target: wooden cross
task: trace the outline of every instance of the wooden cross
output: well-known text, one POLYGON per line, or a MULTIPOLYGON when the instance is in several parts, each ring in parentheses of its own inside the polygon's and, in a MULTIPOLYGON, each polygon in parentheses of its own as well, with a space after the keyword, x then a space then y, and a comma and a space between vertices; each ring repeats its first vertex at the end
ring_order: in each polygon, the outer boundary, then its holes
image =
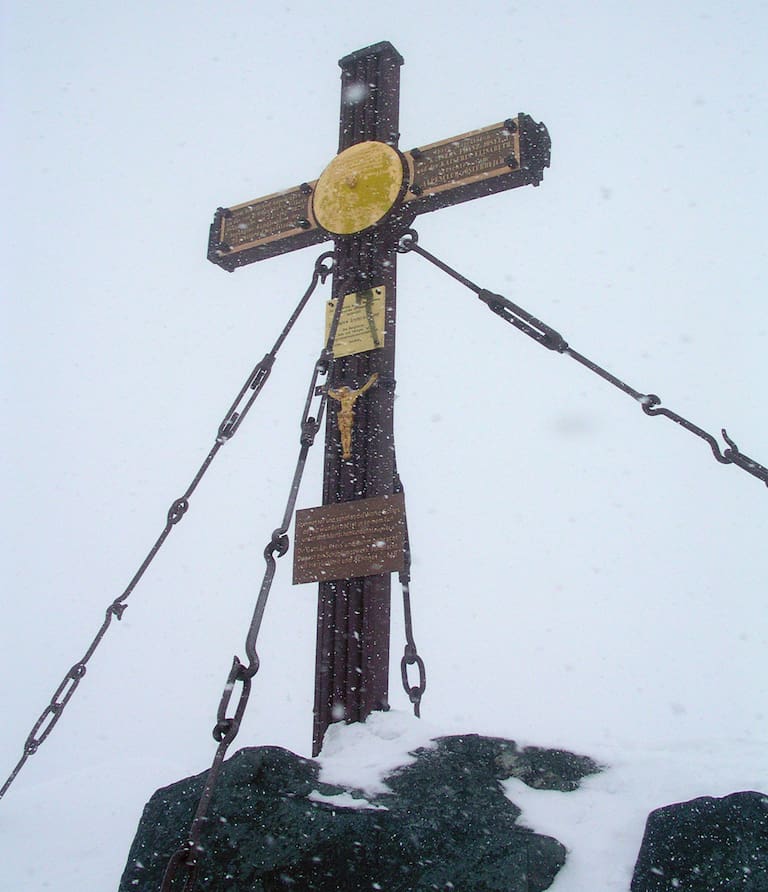
MULTIPOLYGON (((343 343, 340 329, 328 388, 345 393, 361 390, 375 375, 375 385, 356 402, 351 441, 349 410, 339 425, 340 402, 328 401, 322 505, 329 506, 393 496, 396 473, 393 428, 397 242, 418 214, 527 184, 538 185, 549 162, 550 140, 545 126, 522 114, 471 132, 405 152, 398 151, 399 77, 403 59, 391 44, 383 42, 341 58, 342 77, 339 151, 319 178, 293 188, 217 211, 209 235, 208 259, 229 271, 256 261, 333 239, 335 248, 332 297, 365 294, 373 339, 343 343), (340 428, 351 456, 342 452, 340 428), (374 326, 375 310, 379 309, 380 330, 374 326)), ((374 710, 388 709, 390 575, 375 565, 365 575, 319 582, 313 745, 313 755, 319 752, 325 731, 333 720, 362 721, 374 710)))

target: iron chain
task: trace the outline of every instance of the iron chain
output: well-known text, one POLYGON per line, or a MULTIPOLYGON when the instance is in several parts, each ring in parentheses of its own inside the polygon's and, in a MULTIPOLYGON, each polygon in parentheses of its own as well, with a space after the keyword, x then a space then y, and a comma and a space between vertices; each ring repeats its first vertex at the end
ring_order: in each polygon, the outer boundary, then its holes
POLYGON ((398 245, 398 252, 403 253, 415 252, 475 293, 493 312, 536 341, 549 349, 569 356, 640 403, 643 411, 650 416, 663 415, 693 434, 708 443, 715 459, 722 464, 733 464, 762 481, 768 486, 768 468, 741 452, 723 427, 721 433, 728 446, 723 452, 714 436, 677 413, 661 405, 661 399, 655 394, 642 394, 603 368, 571 348, 560 334, 505 297, 482 288, 418 245, 418 235, 415 230, 408 229, 401 235, 398 245))
POLYGON ((152 562, 173 528, 185 515, 189 507, 189 500, 221 447, 234 435, 266 382, 279 349, 310 298, 319 282, 325 283, 333 268, 333 252, 325 252, 316 260, 310 284, 282 330, 271 350, 254 368, 219 426, 216 440, 184 494, 173 502, 168 511, 165 526, 126 588, 108 607, 102 624, 84 655, 68 672, 33 727, 24 744, 22 756, 0 790, 0 799, 4 796, 29 757, 35 753, 51 732, 86 672, 88 663, 114 618, 120 620, 127 606, 125 602, 131 594, 152 562))
MULTIPOLYGON (((211 767, 208 772, 199 803, 186 840, 170 858, 162 881, 161 892, 170 892, 174 889, 189 892, 194 889, 196 878, 201 835, 214 789, 228 749, 238 734, 250 693, 252 679, 258 671, 260 662, 256 649, 257 640, 276 570, 276 559, 285 555, 289 547, 288 529, 291 522, 309 451, 321 426, 327 399, 327 385, 318 383, 319 378, 328 374, 331 368, 334 342, 344 302, 343 297, 337 302, 326 345, 315 364, 300 423, 300 450, 281 523, 274 531, 264 550, 266 567, 245 642, 246 664, 235 655, 219 704, 213 735, 218 744, 211 767), (227 714, 237 683, 242 685, 238 702, 233 715, 227 714), (312 410, 315 400, 318 408, 312 410)), ((329 268, 322 280, 330 273, 329 268)))
MULTIPOLYGON (((418 652, 413 635, 410 590, 411 553, 407 519, 407 515, 404 508, 403 516, 404 530, 403 553, 403 568, 398 575, 403 594, 404 626, 406 642, 400 665, 403 688, 414 708, 414 715, 420 718, 420 708, 421 700, 426 689, 426 671, 424 662, 418 652), (419 675, 418 684, 412 685, 409 678, 408 669, 415 664, 419 675)), ((404 493, 404 487, 396 469, 394 493, 404 493)))

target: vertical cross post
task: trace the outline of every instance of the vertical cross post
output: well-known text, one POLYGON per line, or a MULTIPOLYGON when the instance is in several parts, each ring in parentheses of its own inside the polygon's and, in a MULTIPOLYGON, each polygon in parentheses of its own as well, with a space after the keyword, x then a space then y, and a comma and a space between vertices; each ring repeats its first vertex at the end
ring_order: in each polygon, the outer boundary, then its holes
POLYGON ((329 376, 323 490, 324 519, 345 517, 331 533, 320 534, 308 518, 299 550, 298 519, 293 582, 319 582, 314 714, 313 753, 318 754, 327 728, 333 721, 364 721, 372 711, 388 709, 390 577, 383 569, 402 569, 401 553, 381 515, 387 514, 374 499, 402 512, 396 524, 404 531, 403 500, 392 499, 395 473, 393 424, 397 239, 418 215, 528 184, 538 186, 550 161, 550 139, 545 126, 522 112, 491 125, 401 153, 397 149, 399 122, 399 70, 404 60, 387 41, 341 58, 342 80, 339 152, 317 180, 217 211, 210 229, 208 258, 228 270, 334 238, 333 299, 356 295, 357 310, 347 318, 346 332, 329 376), (364 537, 352 518, 365 516, 366 507, 349 505, 365 499, 370 512, 364 537), (337 547, 333 561, 327 547, 329 537, 337 547), (385 324, 381 337, 381 299, 385 324), (375 574, 350 579, 355 572, 375 574), (367 323, 361 327, 361 308, 367 323))
MULTIPOLYGON (((383 348, 335 359, 329 387, 361 387, 377 372, 377 383, 355 406, 354 447, 351 459, 343 460, 337 426, 338 402, 328 400, 323 487, 323 505, 392 494, 395 470, 393 423, 396 298, 396 254, 393 230, 385 225, 335 241, 336 259, 333 281, 334 298, 384 285, 385 293, 385 327, 383 348)), ((372 711, 387 709, 390 623, 390 575, 385 574, 319 583, 313 741, 313 756, 319 752, 326 729, 334 720, 363 721, 372 711)), ((404 59, 386 41, 340 59, 342 75, 339 152, 361 142, 378 141, 396 147, 399 135, 399 71, 404 59)))

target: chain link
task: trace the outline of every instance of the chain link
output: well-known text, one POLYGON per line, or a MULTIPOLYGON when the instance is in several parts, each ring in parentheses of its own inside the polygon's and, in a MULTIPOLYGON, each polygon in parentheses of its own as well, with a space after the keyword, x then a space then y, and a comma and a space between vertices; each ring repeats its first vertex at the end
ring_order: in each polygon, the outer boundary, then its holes
POLYGON ((87 670, 87 664, 106 633, 113 618, 120 620, 127 606, 125 602, 131 594, 152 562, 173 528, 185 515, 189 507, 189 500, 221 447, 234 435, 267 380, 279 349, 310 298, 319 282, 325 283, 333 268, 333 252, 325 252, 316 260, 310 284, 282 330, 271 350, 254 368, 219 426, 216 440, 184 494, 173 502, 168 511, 165 526, 126 588, 108 607, 102 624, 84 655, 67 673, 33 727, 24 744, 22 756, 0 790, 0 799, 5 794, 30 756, 36 753, 40 746, 50 734, 87 670))
MULTIPOLYGON (((403 554, 404 558, 403 567, 399 574, 399 579, 403 594, 404 626, 406 642, 400 665, 403 688, 414 708, 414 715, 420 718, 420 710, 421 700, 426 689, 426 671, 424 662, 418 653, 413 635, 410 590, 411 551, 407 520, 407 514, 404 508, 403 516, 404 528, 404 535, 403 554), (412 685, 409 678, 408 669, 411 665, 416 665, 419 676, 418 684, 412 685)), ((404 489, 399 473, 395 470, 394 493, 404 493, 404 489)))
POLYGON ((182 892, 191 892, 195 886, 201 835, 214 789, 228 749, 239 732, 251 689, 251 680, 259 670, 260 662, 256 649, 257 640, 276 570, 276 559, 285 555, 289 548, 289 538, 287 534, 292 518, 309 451, 321 426, 327 399, 327 383, 318 384, 319 377, 326 377, 331 369, 333 354, 332 350, 345 299, 341 296, 336 305, 326 345, 315 364, 300 423, 300 450, 281 523, 274 531, 264 550, 266 567, 245 642, 246 664, 235 655, 219 704, 213 735, 218 744, 211 767, 208 772, 199 803, 186 840, 170 858, 162 881, 161 892, 178 889, 182 892), (227 714, 237 684, 242 685, 234 715, 227 714), (318 405, 313 415, 313 404, 316 400, 318 405))
POLYGON ((475 293, 492 311, 530 337, 549 349, 569 356, 638 402, 648 416, 663 415, 693 434, 708 443, 715 459, 722 464, 733 464, 762 481, 768 486, 768 469, 739 450, 724 428, 720 431, 728 446, 723 452, 714 436, 677 413, 661 405, 661 398, 655 394, 642 394, 603 368, 571 348, 560 334, 506 298, 482 288, 418 245, 418 232, 409 228, 401 235, 397 250, 401 253, 415 252, 475 293))

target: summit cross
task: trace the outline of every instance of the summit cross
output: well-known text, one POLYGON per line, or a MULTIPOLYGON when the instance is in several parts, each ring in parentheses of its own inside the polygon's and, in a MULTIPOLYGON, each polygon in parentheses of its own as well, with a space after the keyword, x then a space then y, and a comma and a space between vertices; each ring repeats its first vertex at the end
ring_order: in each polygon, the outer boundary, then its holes
MULTIPOLYGON (((351 502, 394 497, 398 490, 393 429, 397 246, 400 238, 418 215, 518 186, 539 184, 549 161, 550 142, 546 127, 522 113, 486 127, 404 152, 399 150, 399 86, 402 57, 390 43, 383 42, 342 57, 339 151, 317 180, 238 205, 217 210, 210 230, 208 259, 227 270, 332 239, 334 243, 333 299, 356 297, 349 313, 357 311, 370 323, 368 335, 350 318, 345 327, 348 300, 344 304, 327 386, 329 394, 356 394, 354 408, 336 397, 327 403, 323 490, 323 506, 340 506, 342 521, 359 515, 346 512, 351 502)), ((327 726, 334 721, 364 721, 372 711, 388 709, 390 614, 390 573, 375 565, 350 562, 358 576, 319 579, 313 739, 313 755, 319 753, 327 726)))

